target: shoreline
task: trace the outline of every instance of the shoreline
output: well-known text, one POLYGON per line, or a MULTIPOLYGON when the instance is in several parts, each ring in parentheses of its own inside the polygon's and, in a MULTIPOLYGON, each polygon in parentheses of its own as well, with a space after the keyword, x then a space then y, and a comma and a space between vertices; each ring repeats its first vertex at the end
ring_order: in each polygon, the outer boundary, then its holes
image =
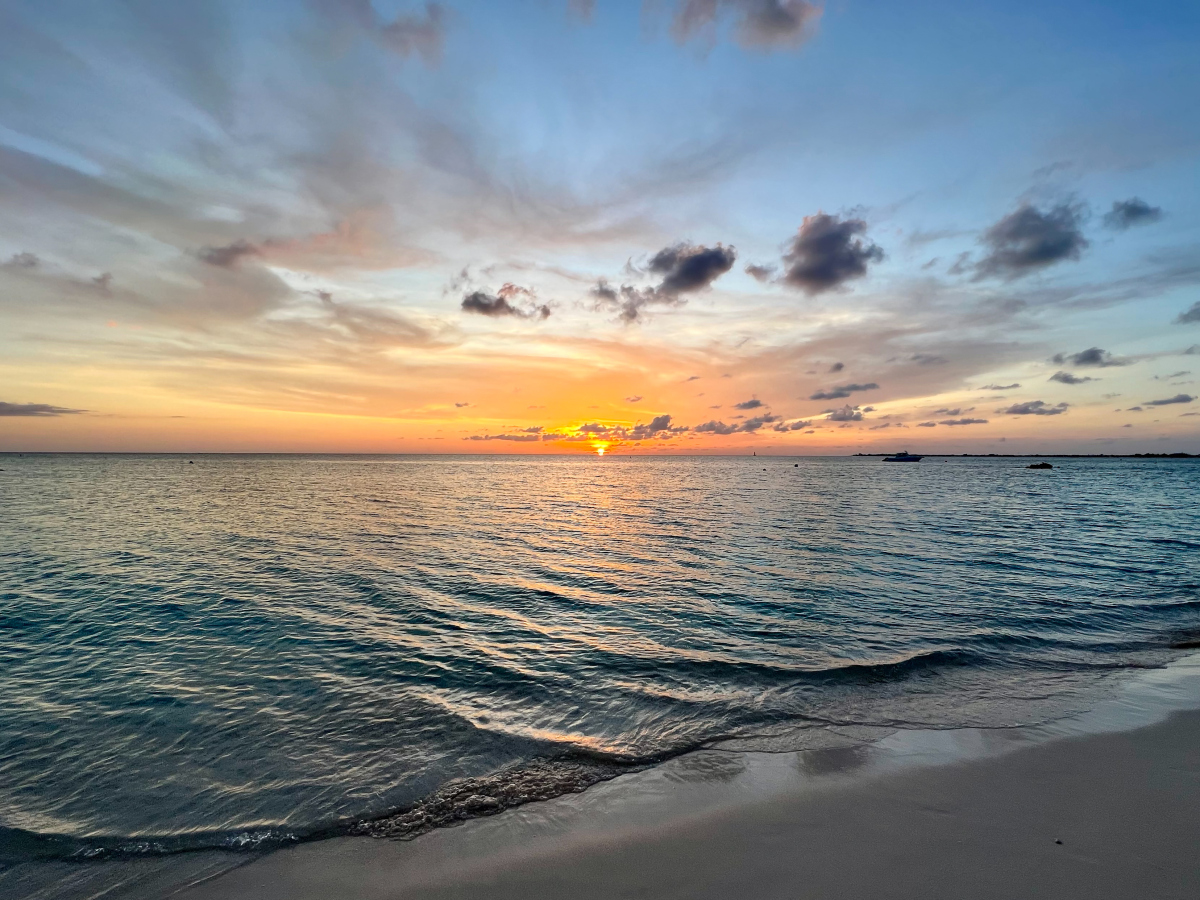
MULTIPOLYGON (((961 840, 1008 834, 1009 845, 975 849, 971 865, 997 865, 1030 851, 1013 836, 1054 820, 1069 834, 1072 822, 1054 817, 1064 810, 1082 810, 1089 819, 1148 801, 1144 790, 1109 797, 1118 766, 1170 785, 1165 795, 1183 808, 1200 808, 1200 653, 1192 652, 1161 667, 1126 673, 1087 711, 1033 726, 897 730, 842 727, 844 744, 804 750, 702 749, 556 797, 527 803, 401 841, 369 836, 338 836, 260 852, 202 850, 163 856, 93 862, 63 861, 15 867, 0 873, 0 898, 98 896, 129 900, 177 896, 193 900, 343 897, 358 900, 395 897, 728 896, 738 883, 770 869, 775 881, 756 884, 754 896, 797 897, 795 880, 829 878, 812 867, 850 865, 839 847, 856 845, 859 833, 872 833, 874 843, 926 861, 904 869, 908 893, 889 894, 884 882, 862 883, 844 896, 906 896, 933 891, 935 883, 921 880, 945 853, 956 859, 938 822, 964 818, 970 797, 1020 798, 990 822, 968 821, 961 840), (1016 773, 1029 771, 1058 776, 1055 790, 1009 785, 1016 773), (778 862, 780 840, 791 846, 792 863, 778 862), (904 814, 922 825, 911 835, 903 825, 904 814), (1040 811, 1041 819, 1021 815, 1021 810, 1040 811), (720 872, 704 868, 719 858, 720 872), (940 797, 933 807, 919 798, 940 797), (808 846, 819 853, 795 856, 808 846)), ((1189 884, 1200 883, 1200 825, 1183 834, 1190 855, 1189 884)), ((1094 852, 1118 858, 1132 836, 1122 833, 1094 852)), ((1140 826, 1162 846, 1171 845, 1172 837, 1148 819, 1140 826)), ((970 896, 1018 896, 1020 891, 992 894, 973 883, 970 896)), ((1191 896, 1142 890, 1140 896, 1191 896)), ((822 897, 839 895, 827 880, 822 897)), ((1093 883, 1088 896, 1121 896, 1099 892, 1093 883)))
POLYGON ((596 786, 583 794, 536 803, 400 843, 366 838, 343 838, 281 850, 182 892, 187 900, 305 898, 597 897, 792 897, 921 896, 1191 897, 1200 878, 1200 829, 1191 818, 1200 801, 1200 653, 1137 675, 1089 712, 1037 727, 898 732, 873 744, 795 753, 698 751, 655 768, 596 786))

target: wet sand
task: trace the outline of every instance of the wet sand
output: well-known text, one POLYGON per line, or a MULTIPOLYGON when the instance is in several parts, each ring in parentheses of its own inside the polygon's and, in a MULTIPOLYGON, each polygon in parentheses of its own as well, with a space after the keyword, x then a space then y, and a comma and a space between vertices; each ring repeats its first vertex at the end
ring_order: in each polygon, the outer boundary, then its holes
MULTIPOLYGON (((1012 751, 944 765, 905 767, 872 775, 839 770, 804 789, 685 815, 665 822, 554 834, 552 829, 504 842, 502 818, 431 834, 409 843, 344 838, 278 852, 184 892, 188 900, 251 898, 569 898, 573 900, 624 898, 1194 898, 1200 895, 1200 712, 1190 711, 1132 731, 1088 735, 1034 743, 1012 751), (486 841, 468 832, 473 827, 492 831, 486 841)), ((839 769, 835 752, 824 754, 833 769, 839 769)))

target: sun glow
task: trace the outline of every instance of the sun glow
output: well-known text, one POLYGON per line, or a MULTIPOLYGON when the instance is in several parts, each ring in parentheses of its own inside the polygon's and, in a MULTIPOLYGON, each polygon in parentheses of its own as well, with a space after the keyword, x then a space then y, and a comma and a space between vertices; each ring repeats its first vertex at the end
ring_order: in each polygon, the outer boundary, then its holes
POLYGON ((603 456, 607 450, 608 444, 600 443, 593 445, 595 449, 598 456, 603 456))

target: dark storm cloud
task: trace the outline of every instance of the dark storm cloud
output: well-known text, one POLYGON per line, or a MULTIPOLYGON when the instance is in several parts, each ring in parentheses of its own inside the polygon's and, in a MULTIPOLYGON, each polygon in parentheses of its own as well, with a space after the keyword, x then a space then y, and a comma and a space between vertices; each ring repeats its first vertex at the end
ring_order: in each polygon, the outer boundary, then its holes
POLYGON ((244 258, 250 256, 255 256, 261 254, 259 248, 247 240, 240 239, 228 245, 203 248, 196 254, 203 262, 223 268, 231 268, 244 258))
POLYGON ((53 417, 86 413, 86 410, 65 408, 41 403, 22 403, 0 402, 0 417, 53 417))
POLYGON ((1068 363, 1080 367, 1112 367, 1129 365, 1128 361, 1114 357, 1110 352, 1097 347, 1093 347, 1073 354, 1057 354, 1051 358, 1052 363, 1061 364, 1068 363))
POLYGON ((537 304, 535 294, 530 290, 507 282, 494 296, 483 291, 475 291, 463 297, 461 308, 464 312, 493 317, 509 316, 527 319, 531 318, 544 319, 550 316, 551 310, 544 304, 537 304), (522 298, 526 301, 518 305, 512 301, 522 298))
POLYGON ((862 421, 863 417, 862 411, 855 407, 846 405, 840 408, 828 411, 827 420, 838 422, 862 421))
POLYGON ((1146 401, 1145 405, 1152 406, 1160 406, 1176 404, 1191 403, 1196 399, 1193 396, 1181 393, 1170 398, 1156 400, 1150 401, 1146 401))
POLYGON ((996 391, 1016 389, 1021 387, 1021 383, 1013 383, 1008 385, 990 384, 979 387, 979 390, 989 390, 996 391))
POLYGON ((775 266, 750 264, 746 266, 744 271, 756 280, 760 282, 769 282, 774 276, 776 270, 775 266))
POLYGON ((805 218, 783 259, 787 267, 783 277, 784 283, 813 295, 835 288, 850 280, 865 276, 869 263, 883 260, 883 249, 858 237, 866 232, 867 223, 860 219, 842 219, 822 213, 805 218))
POLYGON ((1082 232, 1083 206, 1075 203, 1063 203, 1044 211, 1030 204, 1025 204, 990 227, 981 238, 990 251, 976 266, 977 277, 997 276, 1012 279, 1068 259, 1079 259, 1088 242, 1082 232))
POLYGON ((1069 385, 1077 385, 1092 381, 1097 379, 1086 376, 1080 377, 1066 371, 1058 371, 1047 380, 1069 385))
POLYGON ((819 391, 811 395, 808 399, 815 400, 823 400, 842 399, 850 396, 852 393, 870 390, 875 390, 879 388, 878 384, 873 382, 864 384, 849 384, 832 388, 824 391, 819 391))
MULTIPOLYGON (((1197 301, 1187 310, 1179 314, 1175 320, 1175 324, 1185 324, 1200 323, 1200 301, 1197 301)), ((1189 354, 1194 352, 1195 348, 1191 348, 1184 352, 1189 354)))
POLYGON ((655 290, 662 294, 672 296, 693 292, 710 287, 713 281, 731 269, 736 259, 736 249, 719 244, 712 248, 681 243, 659 251, 648 263, 648 271, 663 276, 662 282, 655 290))
POLYGON ((1104 215, 1103 220, 1106 227, 1117 230, 1125 230, 1136 225, 1147 224, 1157 221, 1162 218, 1162 208, 1154 207, 1137 197, 1126 200, 1113 202, 1111 211, 1104 215))
POLYGON ((822 7, 804 0, 680 0, 672 24, 671 31, 676 40, 683 43, 698 37, 710 41, 714 40, 717 26, 724 13, 732 15, 735 21, 734 32, 737 42, 744 47, 766 51, 798 47, 814 34, 822 12, 822 7))
POLYGON ((942 420, 939 424, 947 426, 958 426, 978 424, 988 424, 988 419, 972 418, 960 418, 956 419, 942 420))
POLYGON ((1036 400, 1012 405, 1006 408, 997 409, 996 413, 1011 415, 1036 415, 1040 416, 1057 415, 1066 412, 1068 403, 1060 403, 1055 406, 1051 406, 1040 400, 1036 400))
POLYGON ((742 410, 749 410, 758 408, 763 406, 762 401, 756 398, 753 399, 734 404, 735 408, 742 410))

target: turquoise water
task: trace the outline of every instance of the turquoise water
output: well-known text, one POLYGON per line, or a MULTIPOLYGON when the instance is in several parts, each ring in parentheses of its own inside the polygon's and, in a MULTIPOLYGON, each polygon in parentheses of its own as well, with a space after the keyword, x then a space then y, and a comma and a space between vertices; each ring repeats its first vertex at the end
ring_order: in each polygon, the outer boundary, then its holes
POLYGON ((0 865, 36 858, 155 853, 206 846, 257 847, 346 830, 404 834, 527 799, 555 795, 698 746, 767 740, 805 747, 830 726, 918 727, 1009 726, 1045 720, 1084 707, 1108 675, 1172 659, 1171 644, 1200 633, 1200 460, 1069 459, 1037 472, 1018 459, 936 459, 898 467, 875 459, 5 455, 0 464, 0 865))

